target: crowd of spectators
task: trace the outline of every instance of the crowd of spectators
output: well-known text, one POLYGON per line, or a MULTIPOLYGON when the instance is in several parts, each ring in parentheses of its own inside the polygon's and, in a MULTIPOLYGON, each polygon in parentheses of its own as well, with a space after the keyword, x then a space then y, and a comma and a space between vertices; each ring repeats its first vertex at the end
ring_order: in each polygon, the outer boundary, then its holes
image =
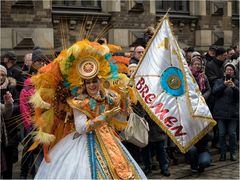
MULTIPOLYGON (((187 63, 212 114, 217 123, 213 130, 192 147, 185 155, 190 164, 192 172, 203 172, 211 163, 211 157, 209 153, 209 141, 214 148, 219 148, 220 155, 219 157, 220 161, 226 161, 227 157, 228 143, 230 152, 230 160, 237 161, 237 135, 239 120, 239 78, 238 74, 239 70, 239 49, 231 48, 226 49, 215 45, 210 45, 206 53, 196 51, 194 47, 189 47, 182 50, 187 63), (229 143, 225 142, 228 138, 229 143)), ((21 162, 21 178, 26 179, 30 173, 32 177, 34 177, 42 157, 42 153, 39 148, 32 152, 27 152, 33 141, 31 132, 34 128, 31 123, 31 119, 33 114, 33 108, 29 102, 30 97, 34 92, 34 88, 31 83, 30 77, 38 72, 38 69, 47 64, 48 60, 39 47, 35 47, 32 52, 25 54, 22 68, 18 67, 16 55, 12 52, 7 52, 2 58, 2 65, 0 66, 1 108, 1 178, 12 179, 12 174, 13 164, 18 161, 18 146, 20 142, 24 147, 21 162)), ((144 171, 146 175, 150 174, 153 169, 157 169, 158 163, 163 176, 170 176, 169 165, 169 160, 173 160, 175 164, 178 162, 174 153, 178 152, 177 148, 160 128, 159 126, 155 124, 141 106, 138 102, 133 108, 134 112, 145 118, 149 125, 149 143, 145 148, 140 148, 134 145, 125 142, 127 148, 138 163, 142 163, 144 167, 144 171)), ((131 78, 140 61, 143 56, 146 46, 154 33, 154 28, 150 27, 144 31, 144 44, 129 47, 128 51, 121 54, 129 59, 127 76, 131 78)), ((98 43, 106 43, 105 41, 101 42, 98 43)))

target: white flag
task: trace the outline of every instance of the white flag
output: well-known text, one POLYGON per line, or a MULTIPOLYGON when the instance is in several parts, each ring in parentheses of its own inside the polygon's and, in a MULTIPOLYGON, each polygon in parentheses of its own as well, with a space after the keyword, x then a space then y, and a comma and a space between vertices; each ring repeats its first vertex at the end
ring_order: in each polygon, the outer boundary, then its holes
POLYGON ((190 147, 203 137, 217 122, 213 120, 209 110, 194 78, 191 73, 172 32, 168 18, 163 18, 154 36, 149 44, 134 76, 134 83, 140 102, 153 120, 160 126, 179 148, 184 153, 188 151, 190 147))

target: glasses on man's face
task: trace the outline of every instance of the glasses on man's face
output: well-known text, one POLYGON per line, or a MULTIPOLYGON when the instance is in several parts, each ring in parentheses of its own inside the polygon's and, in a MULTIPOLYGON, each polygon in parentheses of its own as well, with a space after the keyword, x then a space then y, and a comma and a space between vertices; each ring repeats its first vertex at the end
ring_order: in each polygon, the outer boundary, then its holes
POLYGON ((145 52, 143 51, 137 51, 136 53, 140 54, 145 52))

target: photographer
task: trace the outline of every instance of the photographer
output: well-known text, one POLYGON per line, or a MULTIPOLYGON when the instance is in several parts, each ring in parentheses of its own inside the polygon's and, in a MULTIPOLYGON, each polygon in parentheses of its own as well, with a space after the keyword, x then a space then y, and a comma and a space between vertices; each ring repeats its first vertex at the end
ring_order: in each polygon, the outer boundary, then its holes
POLYGON ((1 103, 1 129, 1 150, 3 155, 4 153, 4 157, 5 158, 1 157, 1 163, 6 162, 4 166, 5 168, 1 170, 1 177, 4 179, 11 179, 12 177, 13 164, 17 162, 18 160, 18 146, 19 142, 18 129, 18 121, 16 117, 15 116, 19 114, 19 109, 18 94, 16 88, 16 80, 11 77, 7 77, 7 70, 4 66, 0 65, 0 91, 1 99, 0 97, 1 103), (11 104, 12 108, 7 108, 7 105, 11 104), (2 105, 6 105, 5 106, 2 110, 2 105))
POLYGON ((236 74, 236 69, 234 65, 230 63, 227 63, 224 68, 225 77, 217 80, 215 81, 212 92, 215 97, 215 104, 213 109, 213 113, 214 119, 216 119, 218 123, 219 134, 220 152, 221 152, 220 161, 225 161, 226 159, 226 153, 227 149, 226 144, 226 133, 228 132, 229 137, 230 153, 231 154, 230 158, 233 162, 237 160, 236 152, 237 146, 237 137, 236 133, 237 123, 239 120, 239 87, 238 89, 239 84, 238 80, 235 78, 236 74))

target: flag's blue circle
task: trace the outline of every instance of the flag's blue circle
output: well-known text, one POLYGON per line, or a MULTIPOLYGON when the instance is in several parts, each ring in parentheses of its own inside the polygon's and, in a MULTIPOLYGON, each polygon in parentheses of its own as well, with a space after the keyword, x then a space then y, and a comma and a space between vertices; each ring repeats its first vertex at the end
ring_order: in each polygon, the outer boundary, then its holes
POLYGON ((164 91, 169 94, 173 96, 180 96, 184 94, 184 81, 182 72, 179 68, 173 67, 169 67, 171 68, 168 68, 163 72, 161 77, 160 79, 160 83, 164 91))

